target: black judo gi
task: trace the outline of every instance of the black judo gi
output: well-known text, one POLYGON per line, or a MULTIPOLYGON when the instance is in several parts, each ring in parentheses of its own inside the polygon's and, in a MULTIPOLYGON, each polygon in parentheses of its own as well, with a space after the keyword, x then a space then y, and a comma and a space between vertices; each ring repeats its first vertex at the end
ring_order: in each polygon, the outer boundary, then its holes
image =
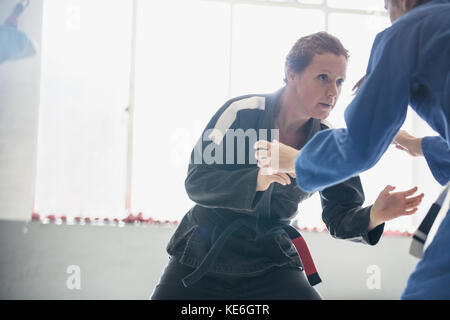
MULTIPOLYGON (((299 256, 299 245, 294 245, 293 240, 301 238, 297 229, 290 225, 291 220, 298 214, 298 204, 312 195, 300 190, 294 179, 286 186, 273 182, 268 189, 262 192, 256 191, 258 169, 254 155, 253 143, 260 139, 272 140, 274 136, 274 125, 278 112, 279 100, 284 88, 272 94, 248 95, 235 98, 225 103, 213 117, 208 124, 192 152, 185 185, 188 196, 196 203, 184 216, 167 246, 167 252, 183 264, 195 268, 194 272, 183 280, 185 286, 192 284, 208 272, 244 276, 258 275, 275 266, 284 266, 305 267, 305 258, 299 256)), ((357 175, 337 185, 321 190, 322 219, 333 237, 375 245, 383 234, 384 223, 368 233, 369 218, 371 206, 362 207, 365 199, 360 179, 357 175)), ((308 123, 308 140, 319 130, 325 130, 329 127, 316 119, 311 119, 308 123)), ((306 273, 312 285, 321 281, 318 275, 306 273)))

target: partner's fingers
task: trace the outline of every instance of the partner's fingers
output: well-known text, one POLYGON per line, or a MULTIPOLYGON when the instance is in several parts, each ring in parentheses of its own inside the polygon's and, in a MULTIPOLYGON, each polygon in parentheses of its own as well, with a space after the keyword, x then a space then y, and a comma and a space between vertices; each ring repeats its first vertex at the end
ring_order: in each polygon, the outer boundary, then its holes
POLYGON ((269 176, 269 178, 271 182, 276 182, 282 185, 287 185, 291 183, 291 181, 288 175, 284 173, 277 173, 269 176))
POLYGON ((259 150, 255 152, 255 158, 258 160, 266 158, 271 157, 271 153, 270 150, 259 150))
POLYGON ((285 185, 290 184, 291 182, 290 178, 289 178, 288 174, 284 173, 277 173, 276 175, 282 178, 285 183, 285 185))
POLYGON ((258 167, 269 167, 271 162, 271 159, 269 158, 260 158, 262 159, 258 159, 258 167))
POLYGON ((286 185, 286 184, 285 180, 281 177, 277 175, 273 175, 271 178, 273 182, 276 182, 282 185, 286 185))
POLYGON ((408 149, 398 144, 395 144, 395 146, 396 148, 404 151, 408 151, 408 149))
POLYGON ((271 143, 266 140, 259 140, 253 145, 254 149, 258 149, 267 150, 269 151, 271 147, 271 143))
POLYGON ((273 168, 267 167, 263 167, 258 165, 260 168, 260 174, 264 176, 270 176, 274 174, 273 170, 271 169, 273 168))

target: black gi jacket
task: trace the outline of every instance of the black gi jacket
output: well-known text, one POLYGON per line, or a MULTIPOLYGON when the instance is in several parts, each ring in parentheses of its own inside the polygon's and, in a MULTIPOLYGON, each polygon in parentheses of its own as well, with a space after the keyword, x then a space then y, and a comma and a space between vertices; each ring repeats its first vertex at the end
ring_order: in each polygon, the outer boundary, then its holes
MULTIPOLYGON (((286 187, 274 182, 265 192, 256 192, 256 186, 258 169, 254 155, 253 143, 258 139, 273 140, 272 131, 278 112, 278 103, 284 88, 272 94, 242 96, 230 100, 223 105, 210 121, 192 152, 185 185, 188 196, 197 204, 184 216, 167 246, 167 252, 178 259, 183 264, 196 268, 197 277, 184 285, 194 282, 207 272, 237 275, 256 275, 274 266, 290 266, 303 267, 296 249, 291 240, 296 237, 297 231, 289 223, 296 216, 299 203, 312 195, 299 189, 294 178, 286 187), (253 140, 250 134, 245 140, 245 162, 242 151, 243 141, 236 138, 228 139, 227 133, 239 129, 248 132, 255 128, 258 136, 253 140), (267 138, 259 129, 269 129, 267 138), (212 162, 205 154, 214 156, 216 160, 212 162), (197 269, 202 262, 203 271, 197 269)), ((368 233, 370 207, 361 207, 365 200, 360 178, 356 176, 335 186, 329 187, 320 192, 322 207, 322 219, 333 237, 375 245, 383 234, 384 223, 368 233)), ((308 122, 309 130, 308 141, 317 131, 329 129, 326 125, 314 118, 308 122)))

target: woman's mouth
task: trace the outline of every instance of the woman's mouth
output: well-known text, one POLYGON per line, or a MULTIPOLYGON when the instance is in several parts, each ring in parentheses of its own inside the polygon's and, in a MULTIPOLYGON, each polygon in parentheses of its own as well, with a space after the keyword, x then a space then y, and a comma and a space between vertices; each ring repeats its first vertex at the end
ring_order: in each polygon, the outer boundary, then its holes
POLYGON ((330 108, 333 106, 331 104, 323 103, 319 103, 319 105, 325 108, 330 108))

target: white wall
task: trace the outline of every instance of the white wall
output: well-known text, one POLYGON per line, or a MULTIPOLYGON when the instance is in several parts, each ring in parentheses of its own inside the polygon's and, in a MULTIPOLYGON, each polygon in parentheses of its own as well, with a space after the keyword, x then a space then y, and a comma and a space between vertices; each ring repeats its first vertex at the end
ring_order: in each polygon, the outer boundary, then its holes
MULTIPOLYGON (((7 61, 0 65, 0 219, 20 220, 31 218, 34 187, 37 132, 37 124, 39 103, 40 81, 40 52, 39 48, 37 54, 27 59, 12 61, 7 61)), ((23 30, 39 46, 41 41, 42 10, 43 0, 33 0, 21 16, 19 22, 19 29, 23 30)), ((0 0, 0 23, 3 23, 18 1, 14 0, 0 0)))

